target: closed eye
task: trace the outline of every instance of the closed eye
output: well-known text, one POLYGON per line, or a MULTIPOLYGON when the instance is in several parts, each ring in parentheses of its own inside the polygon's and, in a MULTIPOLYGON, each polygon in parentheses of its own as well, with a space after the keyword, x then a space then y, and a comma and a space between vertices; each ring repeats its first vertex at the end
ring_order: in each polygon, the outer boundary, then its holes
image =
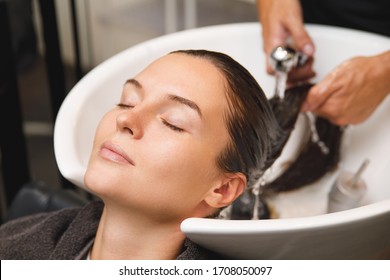
MULTIPOLYGON (((185 130, 170 123, 163 119, 161 119, 162 123, 167 127, 172 130, 176 132, 184 132, 185 130)), ((133 107, 135 106, 122 103, 118 103, 116 106, 122 109, 130 109, 135 108, 133 107)))
POLYGON ((163 119, 162 118, 162 123, 169 128, 174 131, 179 132, 184 132, 184 129, 183 129, 171 124, 165 120, 163 119))
POLYGON ((130 109, 135 107, 132 105, 130 105, 122 103, 118 103, 117 106, 118 107, 124 109, 130 109))

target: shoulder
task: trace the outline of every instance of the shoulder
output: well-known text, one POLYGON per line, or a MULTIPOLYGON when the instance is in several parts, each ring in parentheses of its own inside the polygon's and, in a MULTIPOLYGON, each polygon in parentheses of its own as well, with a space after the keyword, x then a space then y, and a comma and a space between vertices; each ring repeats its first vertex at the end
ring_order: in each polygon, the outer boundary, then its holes
POLYGON ((73 231, 77 232, 77 227, 87 227, 88 223, 85 221, 90 221, 94 223, 93 228, 96 222, 100 218, 102 207, 102 203, 93 202, 82 208, 69 208, 47 213, 42 213, 24 217, 7 222, 0 227, 0 259, 49 259, 58 246, 62 241, 65 236, 73 231))

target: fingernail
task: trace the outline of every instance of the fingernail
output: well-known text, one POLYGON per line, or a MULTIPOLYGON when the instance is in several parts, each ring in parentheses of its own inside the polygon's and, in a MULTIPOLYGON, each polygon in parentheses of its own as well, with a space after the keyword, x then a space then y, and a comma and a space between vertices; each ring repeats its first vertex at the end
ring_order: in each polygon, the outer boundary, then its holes
POLYGON ((312 44, 308 43, 309 44, 304 45, 303 49, 303 53, 309 56, 312 56, 314 53, 314 46, 312 44))

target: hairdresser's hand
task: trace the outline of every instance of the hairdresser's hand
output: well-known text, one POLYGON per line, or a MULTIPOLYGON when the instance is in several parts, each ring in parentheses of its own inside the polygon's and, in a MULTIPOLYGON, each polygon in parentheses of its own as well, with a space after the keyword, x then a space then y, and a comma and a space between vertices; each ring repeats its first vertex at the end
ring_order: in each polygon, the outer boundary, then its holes
POLYGON ((388 94, 390 91, 390 51, 376 56, 364 57, 355 57, 343 63, 336 68, 320 82, 312 87, 305 102, 302 107, 302 111, 312 111, 317 114, 327 118, 332 122, 339 125, 354 124, 361 123, 369 117, 388 94))
MULTIPOLYGON (((312 68, 312 57, 314 53, 314 43, 305 29, 303 24, 302 11, 299 0, 257 0, 259 17, 262 26, 263 48, 268 58, 273 49, 278 46, 285 46, 289 37, 292 42, 292 47, 306 54, 311 58, 307 64, 303 67, 297 68, 290 72, 289 79, 289 83, 307 80, 313 77, 315 74, 312 68)), ((267 61, 267 72, 272 75, 274 72, 268 60, 267 61)))

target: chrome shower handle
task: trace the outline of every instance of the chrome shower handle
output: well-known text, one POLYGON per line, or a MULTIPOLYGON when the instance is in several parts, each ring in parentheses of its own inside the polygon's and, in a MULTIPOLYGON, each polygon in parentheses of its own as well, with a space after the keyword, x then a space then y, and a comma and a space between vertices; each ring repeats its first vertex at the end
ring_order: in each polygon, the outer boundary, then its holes
POLYGON ((301 52, 297 51, 290 47, 286 46, 286 47, 279 46, 274 49, 273 50, 270 55, 270 61, 271 65, 275 71, 280 71, 286 73, 288 73, 294 67, 299 67, 303 65, 307 62, 308 58, 308 56, 301 52))

